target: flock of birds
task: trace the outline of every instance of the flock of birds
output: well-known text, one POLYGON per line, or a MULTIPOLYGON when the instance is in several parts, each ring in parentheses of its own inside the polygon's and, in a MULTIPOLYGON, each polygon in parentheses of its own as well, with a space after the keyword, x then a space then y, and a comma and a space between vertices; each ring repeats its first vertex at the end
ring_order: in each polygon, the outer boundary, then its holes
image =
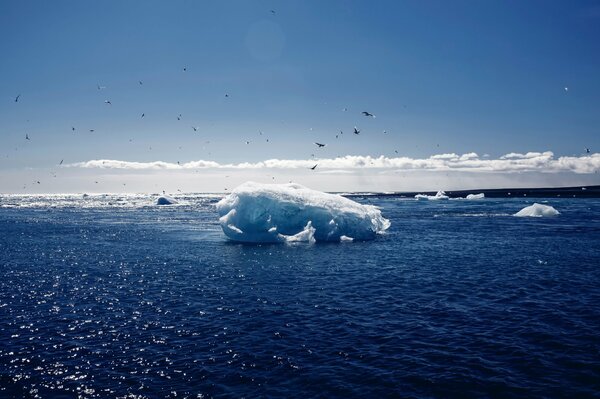
MULTIPOLYGON (((374 114, 368 111, 362 111, 361 115, 368 118, 377 118, 374 114)), ((353 135, 360 135, 361 131, 358 127, 353 126, 353 135)), ((98 91, 102 91, 108 88, 107 87, 98 83, 96 87, 98 91)), ((324 143, 316 142, 314 143, 318 148, 322 148, 328 145, 324 143)), ((22 95, 18 94, 14 99, 14 103, 19 103, 22 95)), ((112 106, 112 103, 110 99, 105 99, 104 102, 107 106, 112 106)), ((191 126, 192 130, 197 133, 201 128, 197 126, 191 126)), ((314 171, 318 167, 318 163, 315 163, 315 165, 307 169, 314 171)), ((336 139, 345 133, 341 130, 335 136, 336 139)), ((24 139, 31 142, 31 138, 27 132, 24 139)), ((177 120, 182 121, 182 114, 177 114, 177 120)), ((185 66, 181 69, 185 73, 189 69, 185 66)), ((141 87, 144 83, 141 79, 137 82, 141 87)), ((58 165, 59 166, 63 165, 64 159, 61 159, 58 165)), ((230 98, 229 93, 225 93, 225 98, 230 98)), ((74 133, 76 130, 75 126, 72 126, 71 129, 74 133)), ((144 118, 146 114, 142 112, 140 118, 144 118)), ((38 179, 33 183, 42 184, 38 179)), ((343 108, 344 113, 348 111, 348 108, 343 108)), ((89 132, 94 132, 96 129, 89 129, 89 132)), ((250 144, 251 140, 246 140, 245 143, 250 144)), ((262 136, 263 132, 259 130, 259 134, 262 136)), ((388 132, 384 130, 383 133, 385 134, 388 132)), ((268 137, 265 142, 269 142, 268 137)), ((397 149, 394 153, 398 154, 397 149)), ((314 158, 315 154, 310 155, 314 158)), ((274 14, 276 11, 270 11, 274 14)), ((181 165, 179 161, 176 164, 181 165)), ((129 139, 130 143, 133 139, 129 139)), ((96 185, 99 181, 95 181, 96 185)), ((127 184, 123 183, 124 187, 127 184)), ((210 143, 208 140, 206 143, 210 143)), ((52 174, 56 177, 56 174, 52 174)), ((226 192, 227 188, 225 188, 226 192)))
MULTIPOLYGON (((362 111, 361 115, 367 118, 377 118, 374 114, 368 111, 362 111)), ((357 126, 354 126, 353 131, 353 135, 360 135, 361 131, 357 126)), ((327 144, 319 142, 313 142, 319 148, 327 147, 327 144)), ((108 88, 98 83, 96 86, 97 90, 102 91, 108 88)), ((21 94, 18 94, 14 99, 15 104, 19 102, 21 98, 21 94)), ((195 133, 199 131, 201 127, 195 126, 190 126, 195 133)), ((341 129, 338 134, 334 135, 337 140, 344 133, 341 129)), ((112 106, 110 99, 105 99, 104 102, 107 106, 112 106)), ((315 171, 319 164, 315 162, 314 166, 308 168, 313 171, 315 171)), ((25 140, 30 141, 31 137, 27 133, 25 136, 25 140)), ((177 118, 178 122, 182 120, 182 114, 178 114, 177 118)), ((140 86, 144 85, 143 80, 138 80, 138 85, 140 86)), ((585 148, 586 155, 591 153, 589 148, 585 148)), ((182 69, 185 74, 188 69, 185 65, 182 69)), ((142 112, 140 118, 145 118, 146 114, 142 112)), ((230 98, 229 93, 225 93, 225 98, 230 98)), ((565 92, 569 91, 569 87, 564 87, 565 92)), ((73 125, 71 128, 74 133, 76 129, 73 125)), ((251 140, 246 140, 245 143, 250 144, 251 140)), ((59 166, 63 164, 64 159, 60 161, 59 166)), ((271 10, 271 14, 275 14, 275 10, 271 10)), ((348 111, 348 108, 343 108, 344 112, 348 111)), ((387 134, 387 130, 383 130, 383 134, 387 134)), ((398 149, 393 151, 398 155, 398 149)), ((262 137, 262 130, 258 132, 262 137)), ((94 129, 89 129, 90 132, 94 132, 94 129)), ((40 184, 40 180, 34 183, 40 184)), ((310 154, 314 159, 315 155, 310 154)), ((269 142, 268 137, 265 142, 269 142)), ((176 164, 180 165, 179 160, 176 164)), ((129 139, 130 143, 133 139, 129 139)), ((210 143, 208 140, 206 143, 210 143)))

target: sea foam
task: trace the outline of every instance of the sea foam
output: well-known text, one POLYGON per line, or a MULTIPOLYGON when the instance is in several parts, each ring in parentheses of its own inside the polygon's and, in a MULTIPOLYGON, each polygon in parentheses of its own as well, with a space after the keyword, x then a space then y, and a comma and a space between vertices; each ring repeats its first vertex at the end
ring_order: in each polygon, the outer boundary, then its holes
POLYGON ((542 217, 555 216, 561 214, 556 209, 551 206, 536 203, 533 204, 522 209, 513 216, 520 217, 542 217))
POLYGON ((217 203, 220 224, 227 237, 235 241, 257 243, 267 242, 314 241, 330 241, 369 240, 384 232, 390 226, 390 222, 381 215, 381 211, 375 206, 363 205, 342 196, 315 191, 298 184, 264 184, 248 182, 237 187, 227 196, 217 203))

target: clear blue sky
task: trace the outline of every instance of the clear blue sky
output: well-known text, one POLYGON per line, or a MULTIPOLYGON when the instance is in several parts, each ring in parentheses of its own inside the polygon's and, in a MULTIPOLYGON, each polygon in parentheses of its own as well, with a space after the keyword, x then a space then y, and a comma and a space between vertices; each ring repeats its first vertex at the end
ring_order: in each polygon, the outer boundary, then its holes
POLYGON ((97 159, 182 162, 203 159, 225 162, 258 161, 271 158, 306 159, 317 151, 322 158, 340 155, 400 155, 418 158, 440 153, 473 151, 495 157, 511 152, 552 151, 558 155, 580 155, 586 147, 596 151, 600 145, 600 1, 166 1, 15 1, 0 1, 0 170, 49 167, 63 159, 68 163, 97 159), (359 115, 365 110, 378 116, 374 119, 359 115), (356 124, 362 131, 360 136, 350 134, 356 124), (318 151, 313 141, 329 144, 318 151), (334 138, 341 128, 345 136, 334 138))

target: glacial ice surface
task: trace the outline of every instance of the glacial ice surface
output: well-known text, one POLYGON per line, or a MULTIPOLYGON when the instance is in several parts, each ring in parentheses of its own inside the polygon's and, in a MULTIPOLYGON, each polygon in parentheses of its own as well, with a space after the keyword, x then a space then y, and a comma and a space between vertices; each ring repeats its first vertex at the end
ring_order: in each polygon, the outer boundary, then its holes
POLYGON ((556 209, 551 206, 537 203, 533 203, 535 204, 525 207, 518 212, 513 216, 522 217, 542 217, 555 216, 561 214, 556 209))
POLYGON ((342 196, 315 191, 295 183, 283 184, 264 184, 248 182, 237 187, 227 196, 217 203, 220 224, 227 237, 235 241, 257 243, 267 242, 328 241, 368 240, 374 238, 389 228, 390 222, 382 216, 379 208, 369 205, 363 205, 342 196))
POLYGON ((441 190, 436 193, 436 195, 432 196, 421 194, 419 194, 415 195, 415 199, 420 200, 448 200, 449 198, 444 191, 441 190))

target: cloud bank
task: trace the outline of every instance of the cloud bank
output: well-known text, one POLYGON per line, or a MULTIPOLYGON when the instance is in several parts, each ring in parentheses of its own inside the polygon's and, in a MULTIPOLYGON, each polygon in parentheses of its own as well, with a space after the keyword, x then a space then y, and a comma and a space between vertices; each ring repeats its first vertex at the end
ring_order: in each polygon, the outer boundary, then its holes
POLYGON ((320 171, 327 170, 339 172, 363 169, 377 169, 407 171, 415 170, 420 171, 456 171, 479 172, 538 172, 547 173, 570 172, 581 174, 597 173, 600 169, 600 153, 591 154, 580 156, 563 156, 556 158, 552 151, 544 152, 510 153, 502 156, 497 159, 482 157, 473 152, 460 155, 454 153, 433 155, 428 158, 419 159, 406 157, 391 158, 383 156, 378 157, 349 155, 342 157, 323 159, 296 160, 274 159, 251 163, 247 162, 224 164, 213 161, 200 160, 183 163, 171 163, 162 161, 144 162, 137 162, 102 159, 71 164, 67 167, 113 169, 144 170, 186 170, 209 169, 295 169, 310 168, 317 164, 320 171))

